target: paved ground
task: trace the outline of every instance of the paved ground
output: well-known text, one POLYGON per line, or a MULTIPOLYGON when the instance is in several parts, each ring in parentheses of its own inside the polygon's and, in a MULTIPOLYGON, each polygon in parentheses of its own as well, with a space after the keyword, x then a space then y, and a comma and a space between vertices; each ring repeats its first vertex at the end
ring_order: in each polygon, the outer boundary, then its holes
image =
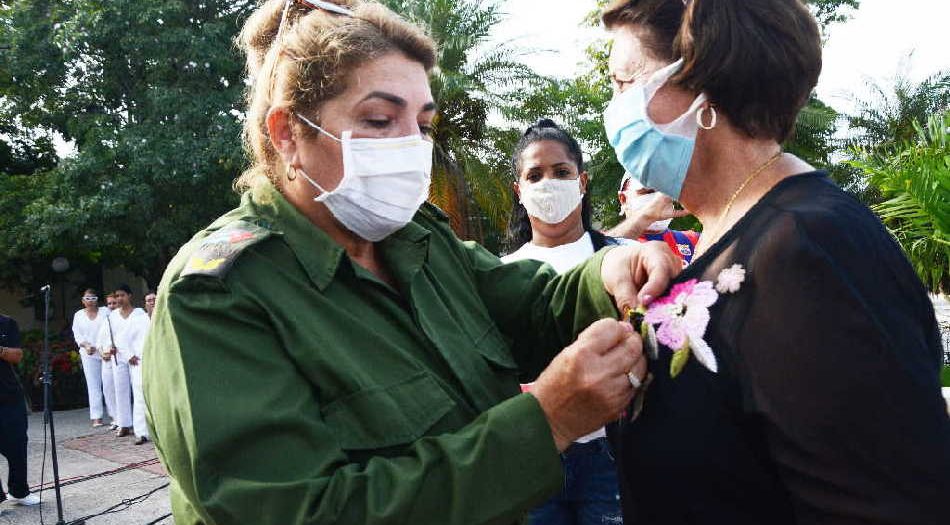
MULTIPOLYGON (((54 412, 60 479, 68 484, 61 489, 64 509, 64 523, 101 512, 126 500, 146 493, 168 483, 151 442, 141 446, 132 445, 134 438, 116 438, 104 428, 91 429, 87 409, 54 412), (76 481, 86 476, 111 472, 121 469, 117 472, 88 480, 76 481)), ((125 509, 121 505, 114 513, 87 519, 89 525, 144 525, 169 513, 168 488, 162 488, 146 499, 125 509)), ((28 525, 55 524, 57 520, 55 497, 52 487, 51 459, 47 448, 45 479, 48 489, 39 492, 43 500, 41 505, 34 507, 18 507, 5 503, 1 506, 0 525, 17 524, 28 525)), ((43 453, 43 413, 33 413, 29 418, 28 480, 34 491, 39 491, 43 453)), ((0 460, 0 478, 5 484, 7 479, 6 461, 0 460)), ((173 524, 171 517, 159 522, 163 525, 173 524)))

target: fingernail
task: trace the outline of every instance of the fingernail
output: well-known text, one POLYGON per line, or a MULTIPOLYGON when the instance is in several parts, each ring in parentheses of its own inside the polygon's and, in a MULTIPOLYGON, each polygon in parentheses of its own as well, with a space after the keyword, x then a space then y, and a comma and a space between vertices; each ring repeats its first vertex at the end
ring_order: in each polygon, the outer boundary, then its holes
POLYGON ((622 329, 626 332, 629 333, 633 333, 634 329, 631 323, 627 322, 621 322, 620 324, 622 329))
POLYGON ((643 305, 647 305, 651 303, 653 299, 654 299, 652 295, 646 294, 645 294, 641 296, 641 302, 643 305))

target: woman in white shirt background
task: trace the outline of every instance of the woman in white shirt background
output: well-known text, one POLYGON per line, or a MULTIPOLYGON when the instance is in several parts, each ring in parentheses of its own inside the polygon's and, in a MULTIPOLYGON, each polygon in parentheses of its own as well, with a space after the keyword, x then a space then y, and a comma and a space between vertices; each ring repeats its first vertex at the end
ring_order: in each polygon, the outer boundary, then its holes
POLYGON ((83 308, 75 313, 72 325, 72 330, 75 341, 80 349, 80 355, 87 388, 90 416, 93 428, 103 426, 104 409, 103 394, 102 360, 95 342, 102 324, 105 320, 109 312, 108 308, 98 306, 98 298, 96 290, 90 288, 84 291, 81 300, 83 308))
MULTIPOLYGON (((559 273, 567 272, 605 246, 618 244, 617 240, 606 236, 591 227, 591 207, 587 189, 589 178, 583 167, 583 155, 577 141, 550 119, 542 119, 528 128, 517 144, 512 156, 512 169, 516 180, 513 186, 519 202, 515 203, 509 228, 510 246, 519 248, 501 259, 507 263, 527 259, 539 260, 548 263, 559 273)), ((565 478, 565 485, 559 494, 531 512, 531 523, 549 525, 622 523, 617 476, 613 459, 608 448, 604 430, 600 430, 580 439, 562 453, 565 478)))

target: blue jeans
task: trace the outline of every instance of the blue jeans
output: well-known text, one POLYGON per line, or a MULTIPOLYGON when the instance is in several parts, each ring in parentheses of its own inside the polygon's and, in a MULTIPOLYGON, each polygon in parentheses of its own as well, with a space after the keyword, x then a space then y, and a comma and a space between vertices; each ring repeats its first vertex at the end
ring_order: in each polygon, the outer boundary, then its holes
POLYGON ((622 524, 617 473, 614 459, 610 452, 605 438, 600 438, 586 443, 574 443, 561 456, 565 478, 564 486, 560 493, 530 513, 530 525, 618 525, 622 524))

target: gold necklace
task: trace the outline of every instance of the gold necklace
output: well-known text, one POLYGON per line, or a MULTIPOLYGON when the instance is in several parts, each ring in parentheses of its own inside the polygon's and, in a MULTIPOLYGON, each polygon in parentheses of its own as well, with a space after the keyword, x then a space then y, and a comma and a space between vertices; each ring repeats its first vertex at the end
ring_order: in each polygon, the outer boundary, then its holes
MULTIPOLYGON (((770 167, 784 154, 781 150, 774 155, 750 174, 731 196, 727 203, 723 213, 720 216, 716 223, 715 237, 711 237, 712 240, 704 246, 710 246, 716 241, 718 241, 719 237, 722 233, 722 227, 729 214, 736 199, 747 186, 750 183, 762 173, 770 167)), ((703 235, 704 239, 709 237, 703 235)), ((705 248, 702 252, 706 252, 705 248)))

